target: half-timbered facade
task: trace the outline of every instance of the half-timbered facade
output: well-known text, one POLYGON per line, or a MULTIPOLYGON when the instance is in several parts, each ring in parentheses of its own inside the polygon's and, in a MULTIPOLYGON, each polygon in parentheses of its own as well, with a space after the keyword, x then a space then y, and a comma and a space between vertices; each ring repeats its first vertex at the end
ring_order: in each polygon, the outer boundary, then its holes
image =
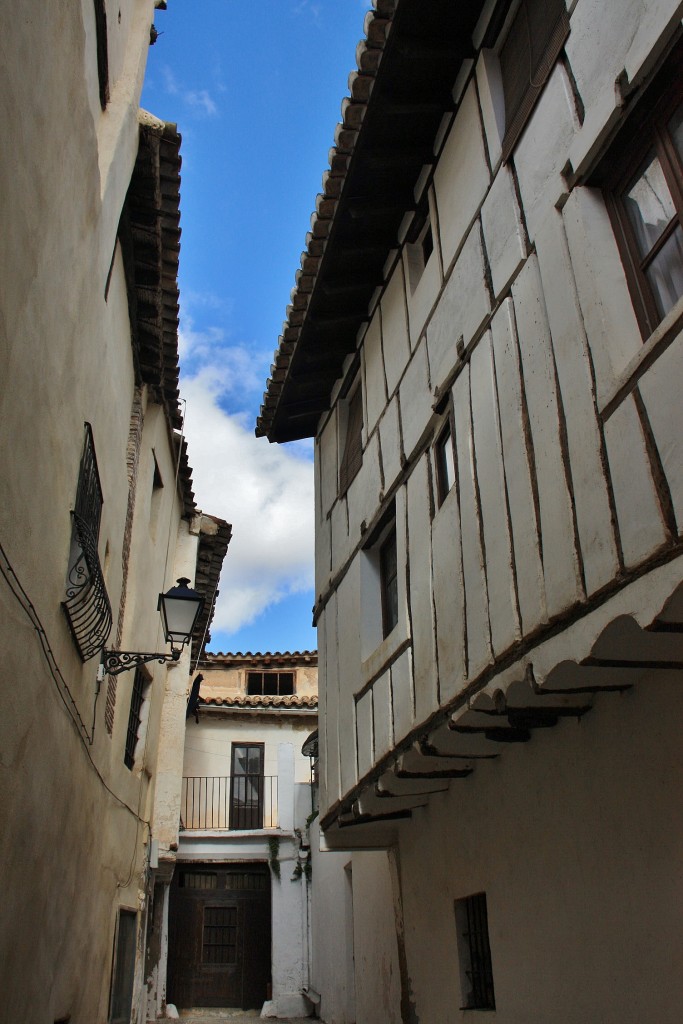
POLYGON ((378 0, 369 14, 302 259, 257 427, 271 442, 316 438, 316 609, 320 664, 321 830, 326 849, 388 850, 379 859, 353 855, 355 1004, 348 994, 325 1012, 326 965, 318 974, 325 1019, 446 1022, 480 1011, 502 1021, 676 1021, 680 1002, 681 794, 680 724, 683 609, 683 460, 680 385, 683 368, 683 124, 681 5, 672 0, 469 2, 378 0))

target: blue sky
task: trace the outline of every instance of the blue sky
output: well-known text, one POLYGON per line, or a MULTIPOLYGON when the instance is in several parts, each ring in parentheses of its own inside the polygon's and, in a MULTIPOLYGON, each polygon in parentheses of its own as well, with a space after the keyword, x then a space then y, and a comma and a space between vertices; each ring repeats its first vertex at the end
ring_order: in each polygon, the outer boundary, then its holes
POLYGON ((150 50, 142 105, 157 116, 176 123, 182 136, 181 239, 180 280, 181 304, 181 393, 186 401, 186 428, 198 506, 233 523, 233 537, 224 566, 210 649, 222 652, 313 649, 317 643, 311 624, 313 593, 313 480, 311 443, 275 446, 254 437, 255 422, 324 170, 347 84, 369 3, 358 0, 168 0, 168 11, 156 13, 157 42, 150 50))

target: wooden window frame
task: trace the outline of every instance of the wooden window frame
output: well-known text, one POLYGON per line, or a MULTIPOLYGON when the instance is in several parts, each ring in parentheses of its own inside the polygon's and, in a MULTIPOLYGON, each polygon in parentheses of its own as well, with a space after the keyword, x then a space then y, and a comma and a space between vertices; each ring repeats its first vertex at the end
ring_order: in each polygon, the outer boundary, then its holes
POLYGON ((680 75, 680 62, 683 57, 683 39, 681 39, 653 85, 638 103, 592 180, 602 187, 642 338, 646 340, 664 318, 659 311, 652 287, 646 275, 647 268, 678 227, 683 227, 683 161, 676 150, 666 127, 670 118, 683 101, 683 81, 680 75), (676 213, 644 259, 639 251, 634 230, 624 204, 623 198, 647 156, 653 150, 659 159, 676 213))
MULTIPOLYGON (((231 745, 230 794, 230 804, 229 829, 235 831, 246 831, 263 828, 265 809, 265 742, 233 741, 231 745), (258 748, 260 752, 260 773, 239 773, 235 772, 236 760, 236 748, 258 748), (237 778, 247 780, 257 780, 257 788, 258 798, 256 806, 245 801, 244 806, 240 807, 238 803, 238 787, 235 782, 237 778)), ((249 792, 247 784, 245 780, 245 795, 249 792)))
POLYGON ((361 380, 346 399, 346 420, 344 449, 340 460, 339 479, 339 495, 345 494, 351 483, 358 473, 362 464, 363 449, 362 438, 364 420, 362 394, 361 380))
POLYGON ((498 51, 505 105, 505 133, 502 142, 502 162, 508 161, 550 76, 570 32, 570 22, 564 0, 552 0, 556 7, 554 22, 548 24, 548 30, 544 38, 538 40, 538 52, 534 61, 531 42, 531 22, 529 16, 529 7, 536 2, 542 10, 552 6, 551 0, 522 0, 502 40, 497 47, 498 51), (515 56, 519 60, 522 51, 514 46, 525 36, 529 41, 529 64, 528 83, 519 91, 519 70, 516 77, 512 70, 515 56), (514 93, 519 97, 513 107, 509 102, 514 93))
POLYGON ((259 696, 290 696, 296 694, 296 672, 292 670, 247 670, 246 675, 246 691, 248 695, 259 696), (276 677, 276 694, 267 694, 265 691, 265 677, 276 677), (261 689, 252 689, 250 677, 261 676, 261 689), (291 677, 291 689, 286 685, 282 688, 280 676, 291 677))

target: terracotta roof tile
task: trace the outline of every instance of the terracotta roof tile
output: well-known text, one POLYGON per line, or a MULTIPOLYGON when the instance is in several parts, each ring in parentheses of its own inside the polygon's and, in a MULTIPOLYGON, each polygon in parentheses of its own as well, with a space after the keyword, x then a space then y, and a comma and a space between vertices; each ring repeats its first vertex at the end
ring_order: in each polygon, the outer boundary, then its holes
POLYGON ((263 709, 267 708, 282 709, 303 709, 318 710, 318 700, 317 695, 302 695, 274 696, 236 694, 230 697, 221 698, 213 697, 205 698, 200 696, 199 705, 203 706, 244 709, 248 708, 263 709))

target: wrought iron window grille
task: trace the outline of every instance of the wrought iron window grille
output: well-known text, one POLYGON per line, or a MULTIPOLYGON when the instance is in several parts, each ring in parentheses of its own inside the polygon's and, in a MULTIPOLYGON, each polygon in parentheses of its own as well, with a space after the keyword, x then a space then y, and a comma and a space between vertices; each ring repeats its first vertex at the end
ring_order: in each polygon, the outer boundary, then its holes
POLYGON ((65 599, 62 603, 76 647, 82 660, 87 661, 100 651, 106 642, 112 627, 112 613, 98 554, 99 532, 103 499, 91 425, 86 422, 84 441, 80 464, 77 492, 72 518, 71 544, 67 574, 65 599))
POLYGON ((85 519, 77 513, 72 512, 72 540, 65 599, 62 603, 72 635, 81 659, 85 662, 101 651, 110 633, 112 625, 112 612, 97 551, 97 540, 85 519))

